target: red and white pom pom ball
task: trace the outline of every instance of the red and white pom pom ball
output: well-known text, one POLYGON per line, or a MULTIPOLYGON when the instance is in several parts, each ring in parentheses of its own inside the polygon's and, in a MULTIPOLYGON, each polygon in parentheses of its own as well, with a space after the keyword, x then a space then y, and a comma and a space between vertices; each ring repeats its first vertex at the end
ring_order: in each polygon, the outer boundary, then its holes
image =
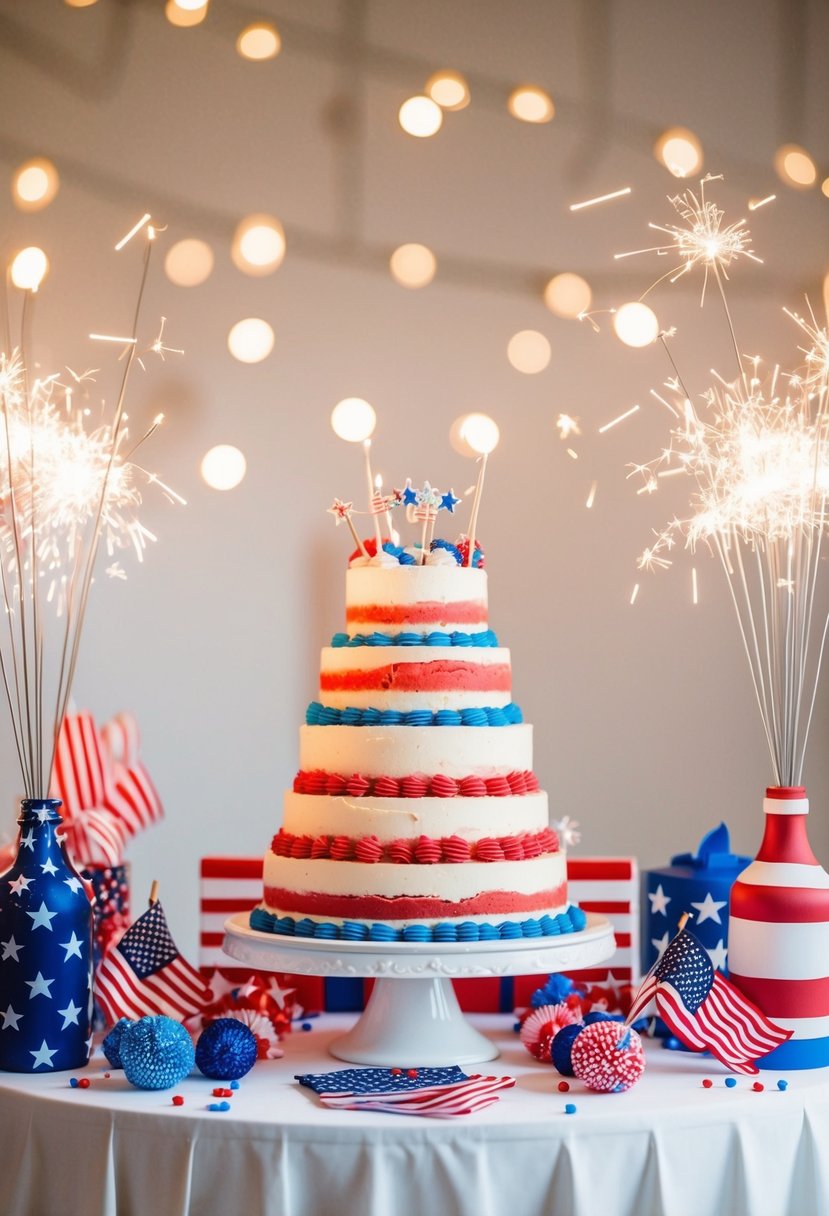
POLYGON ((550 1063, 550 1052, 552 1040, 557 1032, 567 1025, 573 1024, 581 1021, 580 1014, 564 1003, 553 1005, 544 1005, 530 1011, 522 1022, 520 1032, 521 1041, 525 1048, 537 1059, 550 1063))
POLYGON ((601 1021, 586 1026, 573 1043, 571 1057, 574 1074, 589 1088, 601 1092, 621 1092, 627 1090, 639 1080, 645 1068, 645 1058, 641 1040, 636 1031, 615 1021, 601 1021))

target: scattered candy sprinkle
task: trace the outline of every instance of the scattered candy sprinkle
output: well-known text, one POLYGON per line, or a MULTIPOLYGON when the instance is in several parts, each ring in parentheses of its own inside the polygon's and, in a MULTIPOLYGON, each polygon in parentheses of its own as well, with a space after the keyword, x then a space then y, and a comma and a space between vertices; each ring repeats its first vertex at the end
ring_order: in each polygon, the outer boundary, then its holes
POLYGON ((104 1079, 110 1079, 111 1075, 111 1073, 106 1071, 103 1075, 104 1079))
POLYGON ((240 1084, 238 1080, 232 1080, 230 1083, 230 1087, 231 1091, 236 1091, 240 1089, 240 1084))
POLYGON ((570 1088, 569 1082, 565 1081, 560 1081, 558 1084, 558 1088, 559 1092, 568 1092, 570 1088))
POLYGON ((182 1106, 184 1103, 184 1099, 182 1095, 174 1095, 172 1098, 173 1105, 178 1106, 182 1106))
POLYGON ((564 1109, 564 1113, 568 1115, 572 1115, 577 1112, 577 1108, 575 1104, 571 1103, 567 1103, 564 1109))
POLYGON ((312 1030, 312 1025, 308 1022, 303 1022, 301 1025, 301 1029, 306 1032, 312 1030))
POLYGON ((230 1103, 223 1101, 222 1102, 209 1104, 208 1110, 214 1112, 225 1112, 230 1110, 230 1103))
POLYGON ((725 1086, 729 1088, 733 1088, 737 1085, 737 1081, 735 1077, 730 1076, 725 1078, 725 1086))
POLYGON ((77 1077, 72 1077, 69 1081, 69 1085, 73 1088, 77 1088, 79 1083, 77 1077))
POLYGON ((217 1087, 212 1090, 212 1096, 217 1097, 224 1097, 224 1091, 222 1087, 217 1087))
POLYGON ((763 1082, 755 1081, 752 1087, 755 1092, 763 1092, 765 1088, 763 1082))
POLYGON ((520 1031, 521 1027, 521 1023, 520 1021, 516 1021, 513 1025, 513 1031, 517 1033, 518 1032, 520 1031))
POLYGON ((709 1078, 704 1078, 702 1081, 702 1086, 707 1089, 710 1089, 713 1085, 713 1081, 709 1078))
POLYGON ((88 1077, 84 1077, 79 1079, 77 1083, 79 1088, 86 1089, 90 1087, 90 1080, 88 1077))
POLYGON ((781 1091, 785 1091, 788 1087, 788 1082, 784 1079, 782 1079, 777 1081, 777 1088, 781 1091))

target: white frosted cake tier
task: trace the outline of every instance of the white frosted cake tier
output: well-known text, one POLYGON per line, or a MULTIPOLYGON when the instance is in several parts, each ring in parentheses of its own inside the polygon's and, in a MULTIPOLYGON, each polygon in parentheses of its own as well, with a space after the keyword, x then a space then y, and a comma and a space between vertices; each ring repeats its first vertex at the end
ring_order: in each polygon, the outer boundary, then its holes
POLYGON ((346 629, 349 634, 381 632, 396 633, 405 628, 427 633, 433 630, 475 632, 487 629, 487 576, 484 570, 441 566, 408 566, 388 567, 354 566, 346 574, 346 629))
POLYGON ((487 777, 532 769, 532 726, 514 725, 502 727, 370 727, 341 725, 336 727, 306 725, 300 728, 300 768, 307 771, 318 770, 349 775, 353 773, 375 776, 403 777, 412 774, 444 774, 459 779, 471 775, 487 777))
POLYGON ((486 837, 538 833, 549 825, 547 793, 541 791, 520 796, 435 798, 431 797, 415 799, 313 795, 285 793, 283 822, 285 831, 298 835, 343 835, 354 838, 375 835, 382 843, 425 835, 436 839, 455 834, 469 841, 476 841, 486 837))

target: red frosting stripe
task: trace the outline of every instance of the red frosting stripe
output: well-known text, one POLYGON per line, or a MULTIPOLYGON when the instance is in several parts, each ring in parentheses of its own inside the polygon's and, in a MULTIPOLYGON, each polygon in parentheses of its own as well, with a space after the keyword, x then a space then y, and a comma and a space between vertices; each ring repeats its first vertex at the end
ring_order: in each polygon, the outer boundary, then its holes
POLYGON ((369 669, 349 669, 320 672, 320 691, 348 691, 387 690, 411 692, 511 691, 511 669, 508 663, 477 663, 446 659, 427 662, 397 662, 369 669))
POLYGON ((525 894, 509 891, 488 891, 465 900, 453 901, 430 897, 337 896, 326 893, 298 892, 276 887, 264 887, 264 901, 269 908, 330 918, 386 920, 425 919, 471 915, 490 915, 497 917, 510 914, 548 911, 566 904, 566 882, 556 888, 531 894, 525 894))
POLYGON ((281 828, 271 842, 271 851, 280 857, 327 859, 373 863, 382 861, 404 864, 462 863, 471 861, 488 862, 507 860, 522 861, 559 851, 559 842, 556 833, 548 827, 537 833, 522 833, 510 836, 483 838, 477 841, 468 841, 456 835, 437 839, 422 835, 415 839, 399 839, 385 845, 375 835, 359 838, 321 835, 315 838, 290 834, 281 828))
POLYGON ((366 622, 376 625, 466 623, 478 623, 487 621, 487 604, 479 601, 461 601, 449 603, 433 601, 423 601, 410 604, 387 604, 346 605, 346 622, 366 622))
POLYGON ((396 780, 385 776, 369 777, 357 774, 347 777, 318 770, 308 771, 300 770, 294 779, 293 791, 300 794, 340 796, 346 794, 352 797, 394 797, 413 798, 436 797, 446 798, 458 796, 469 797, 521 795, 538 791, 540 787, 535 774, 530 771, 516 772, 484 778, 473 776, 463 778, 459 781, 442 774, 433 775, 413 774, 396 780))

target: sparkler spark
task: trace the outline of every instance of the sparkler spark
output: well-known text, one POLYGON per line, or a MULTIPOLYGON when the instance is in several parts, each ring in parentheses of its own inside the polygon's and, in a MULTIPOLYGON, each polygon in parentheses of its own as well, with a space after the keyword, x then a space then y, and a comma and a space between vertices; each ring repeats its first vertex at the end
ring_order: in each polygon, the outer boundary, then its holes
POLYGON ((640 410, 639 404, 636 404, 628 410, 602 426, 598 428, 599 433, 603 434, 640 410))
POLYGON ((578 211, 587 208, 631 194, 632 188, 628 186, 584 201, 572 204, 568 207, 570 211, 578 211))
POLYGON ((573 417, 565 413, 560 413, 555 424, 559 432, 559 436, 562 441, 572 435, 577 436, 581 435, 580 420, 578 417, 573 417))

